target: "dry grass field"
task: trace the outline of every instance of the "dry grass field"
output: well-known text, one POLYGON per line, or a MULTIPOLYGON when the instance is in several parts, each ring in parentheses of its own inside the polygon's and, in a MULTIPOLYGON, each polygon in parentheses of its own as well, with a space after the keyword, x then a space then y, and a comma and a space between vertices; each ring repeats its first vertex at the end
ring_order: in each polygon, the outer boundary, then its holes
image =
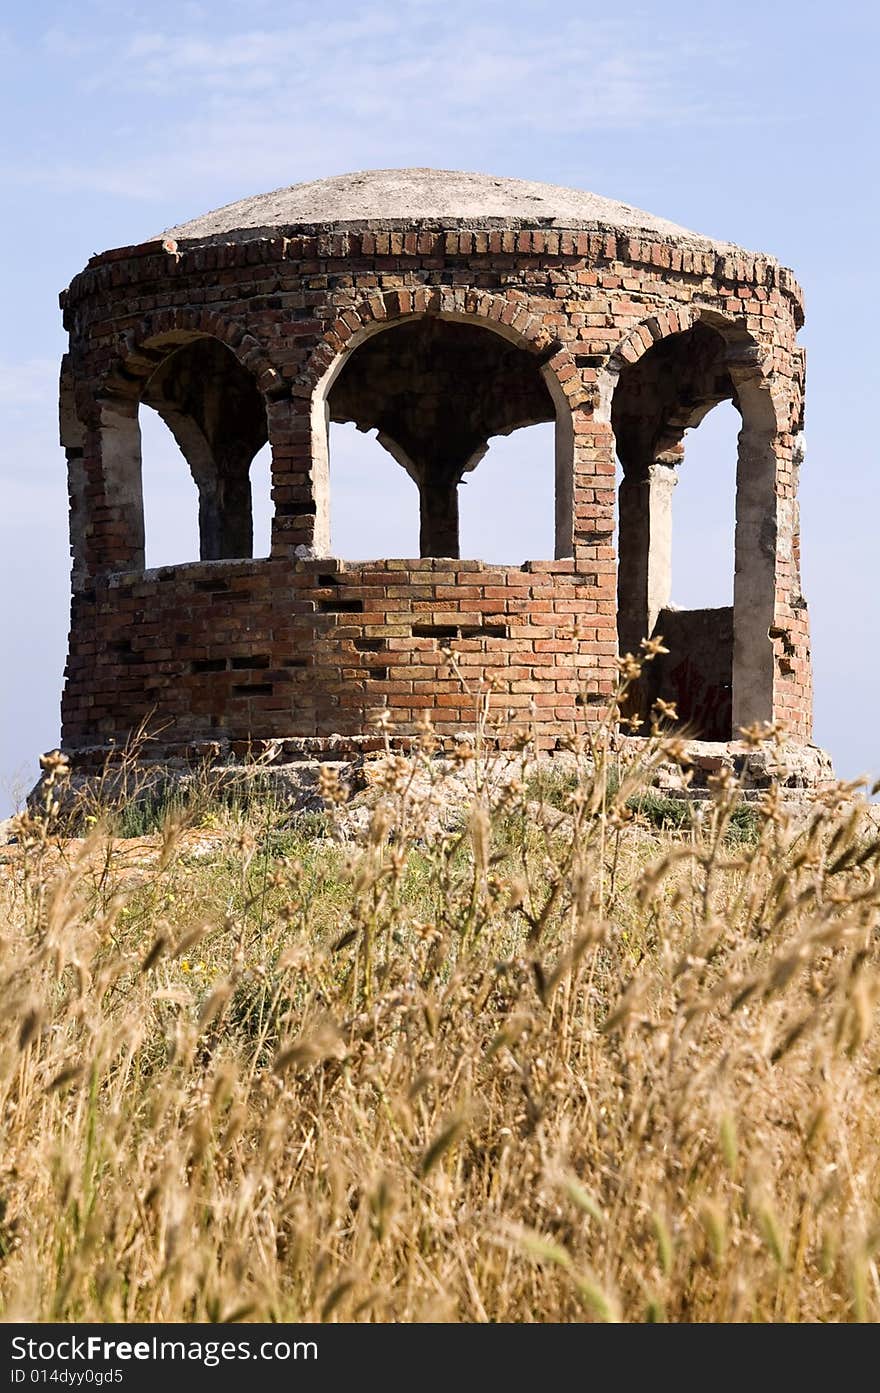
POLYGON ((654 760, 679 756, 679 743, 661 736, 638 768, 621 768, 604 733, 579 742, 560 776, 523 746, 515 779, 483 747, 485 710, 453 770, 473 789, 468 807, 438 826, 449 770, 426 726, 420 756, 377 758, 364 830, 341 841, 334 831, 347 799, 330 770, 322 781, 327 813, 293 819, 277 799, 224 800, 210 790, 166 810, 152 834, 120 837, 122 810, 83 804, 74 831, 53 806, 67 776, 63 760, 49 761, 45 816, 23 815, 0 868, 0 1312, 5 1320, 120 1321, 869 1321, 880 1315, 880 1036, 877 1031, 880 840, 843 786, 791 815, 773 790, 746 816, 723 778, 701 813, 669 829, 644 791, 654 760))

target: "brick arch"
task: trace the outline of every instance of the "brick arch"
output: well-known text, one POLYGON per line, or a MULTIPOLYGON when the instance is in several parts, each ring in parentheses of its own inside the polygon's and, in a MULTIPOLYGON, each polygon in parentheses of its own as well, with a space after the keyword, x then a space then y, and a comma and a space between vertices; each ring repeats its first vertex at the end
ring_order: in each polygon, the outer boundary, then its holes
POLYGON ((288 391, 282 375, 272 362, 263 345, 238 322, 210 312, 183 307, 173 307, 144 316, 117 339, 117 357, 100 378, 97 395, 107 392, 130 392, 133 384, 147 372, 151 371, 158 361, 150 351, 167 339, 169 350, 205 336, 217 340, 232 352, 242 367, 250 373, 259 391, 270 400, 288 391))
MULTIPOLYGON (((599 376, 598 396, 603 410, 610 416, 612 401, 621 370, 638 362, 648 351, 667 338, 688 331, 700 323, 714 330, 725 343, 724 364, 735 387, 746 432, 774 433, 790 430, 793 414, 799 403, 793 403, 790 380, 774 371, 768 349, 756 338, 743 321, 732 318, 711 306, 699 303, 648 317, 627 334, 608 358, 599 376)), ((802 371, 802 350, 796 350, 793 359, 796 374, 802 371)))
POLYGON ((488 329, 534 355, 552 398, 556 414, 556 556, 561 559, 574 555, 574 498, 577 449, 574 416, 592 409, 592 401, 570 352, 547 326, 525 306, 499 295, 479 291, 421 287, 370 296, 348 310, 327 329, 306 364, 301 381, 309 390, 311 425, 311 537, 301 553, 328 555, 330 543, 329 493, 330 489, 326 407, 328 393, 347 359, 371 336, 414 318, 437 318, 488 329))
POLYGON ((258 340, 235 321, 207 311, 176 307, 145 314, 118 337, 105 367, 92 381, 84 377, 74 383, 75 415, 89 435, 88 463, 98 481, 98 489, 80 490, 89 503, 81 508, 84 523, 95 537, 94 545, 76 544, 75 554, 90 554, 77 571, 142 570, 145 562, 141 439, 137 413, 143 404, 153 407, 174 436, 198 490, 200 559, 209 560, 252 555, 252 517, 249 469, 255 453, 267 439, 272 446, 272 423, 281 397, 288 395, 288 386, 258 340), (159 381, 180 350, 197 349, 210 345, 209 360, 189 369, 204 386, 204 404, 211 395, 222 404, 220 425, 210 423, 214 410, 201 419, 159 381), (96 528, 88 515, 97 513, 108 525, 96 528))
POLYGON ((614 383, 623 366, 634 364, 658 342, 672 335, 686 332, 700 322, 715 330, 727 344, 727 365, 734 379, 763 380, 766 391, 773 391, 765 349, 743 322, 730 317, 709 306, 696 304, 647 317, 624 337, 607 359, 606 374, 614 383))
POLYGON ((327 329, 310 356, 301 379, 315 389, 334 366, 341 367, 345 357, 373 333, 407 318, 432 316, 480 325, 537 354, 551 353, 544 364, 554 375, 572 406, 584 404, 588 399, 586 394, 577 390, 580 384, 574 359, 569 351, 543 322, 525 306, 500 295, 473 290, 463 291, 450 288, 418 288, 388 292, 365 299, 348 310, 327 329))
POLYGON ((608 368, 619 371, 624 365, 636 363, 655 343, 668 336, 686 331, 693 327, 699 316, 692 308, 686 307, 661 314, 649 316, 626 335, 612 352, 608 360, 608 368))

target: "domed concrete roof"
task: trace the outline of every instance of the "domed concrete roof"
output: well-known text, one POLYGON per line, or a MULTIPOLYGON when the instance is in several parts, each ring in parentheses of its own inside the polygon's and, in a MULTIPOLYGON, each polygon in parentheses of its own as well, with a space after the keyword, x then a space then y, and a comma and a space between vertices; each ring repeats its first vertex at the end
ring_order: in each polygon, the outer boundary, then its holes
POLYGON ((443 226, 492 227, 520 225, 578 229, 623 229, 706 246, 727 246, 628 205, 590 193, 543 183, 464 172, 414 168, 358 172, 295 185, 244 199, 167 230, 164 235, 184 243, 248 240, 262 235, 271 236, 284 229, 320 225, 352 229, 387 230, 418 222, 443 226))

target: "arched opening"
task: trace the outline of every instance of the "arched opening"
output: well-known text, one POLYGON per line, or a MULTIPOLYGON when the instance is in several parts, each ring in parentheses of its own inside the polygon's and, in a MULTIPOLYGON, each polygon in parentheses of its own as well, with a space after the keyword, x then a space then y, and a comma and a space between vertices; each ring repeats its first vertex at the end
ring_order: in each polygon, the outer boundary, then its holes
POLYGON ((271 471, 272 461, 271 448, 267 442, 256 452, 250 467, 250 482, 253 536, 252 541, 252 556, 256 558, 271 556, 271 540, 272 520, 274 511, 271 492, 272 486, 271 471))
POLYGON ((684 455, 675 489, 672 519, 671 602, 678 609, 731 607, 733 603, 735 554, 736 481, 738 440, 743 421, 732 401, 725 401, 709 411, 698 427, 687 429, 682 442, 684 455))
POLYGON ((661 635, 669 652, 652 661, 632 699, 630 713, 645 717, 657 697, 675 704, 681 726, 695 739, 730 740, 737 725, 771 718, 773 658, 770 637, 774 599, 775 496, 774 420, 769 395, 754 379, 754 367, 741 342, 729 343, 720 329, 700 320, 690 329, 659 340, 636 361, 622 365, 612 400, 612 422, 622 474, 618 499, 618 638, 621 651, 637 651, 643 638, 661 635))
POLYGON ((460 537, 462 554, 494 564, 519 564, 528 559, 548 558, 554 555, 554 427, 548 423, 524 427, 504 436, 493 437, 484 456, 475 468, 464 475, 459 490, 460 537))
POLYGON ((141 466, 145 568, 151 568, 188 562, 199 556, 199 496, 198 489, 171 431, 158 412, 143 405, 138 413, 142 462, 141 466))
MULTIPOLYGON (((245 558, 254 555, 253 465, 268 440, 265 402, 249 373, 225 344, 209 336, 174 334, 154 337, 127 358, 124 368, 110 382, 101 406, 101 453, 108 505, 125 516, 130 563, 135 568, 181 561, 245 558), (197 499, 197 531, 188 524, 191 480, 197 499)), ((268 456, 263 455, 254 474, 267 493, 268 456)), ((260 548, 267 555, 265 498, 258 512, 261 533, 260 548)))
POLYGON ((392 557, 416 557, 419 553, 419 498, 417 484, 380 443, 376 429, 364 432, 351 423, 333 423, 329 429, 333 498, 330 545, 331 554, 353 560, 371 560, 392 557))
MULTIPOLYGON (((403 554, 454 558, 462 554, 459 514, 461 482, 476 476, 493 437, 506 437, 521 427, 555 422, 555 450, 546 433, 540 437, 548 455, 543 475, 548 493, 546 511, 551 520, 545 555, 572 555, 572 511, 573 436, 569 406, 546 365, 547 351, 542 356, 480 323, 434 315, 417 315, 365 332, 319 383, 313 401, 313 454, 316 514, 315 547, 318 554, 350 554, 337 527, 337 464, 329 454, 330 423, 353 423, 361 432, 370 432, 414 485, 412 492, 390 487, 390 476, 373 468, 359 487, 368 494, 369 512, 382 512, 387 494, 393 513, 411 507, 414 526, 399 535, 414 536, 415 546, 403 554)), ((515 490, 496 493, 487 509, 489 526, 499 533, 516 508, 515 490)), ((363 557, 364 546, 354 545, 353 555, 363 557)), ((334 427, 333 444, 352 438, 337 435, 334 427)), ((531 454, 536 478, 542 472, 531 454)), ((510 555, 516 543, 502 547, 510 555)))

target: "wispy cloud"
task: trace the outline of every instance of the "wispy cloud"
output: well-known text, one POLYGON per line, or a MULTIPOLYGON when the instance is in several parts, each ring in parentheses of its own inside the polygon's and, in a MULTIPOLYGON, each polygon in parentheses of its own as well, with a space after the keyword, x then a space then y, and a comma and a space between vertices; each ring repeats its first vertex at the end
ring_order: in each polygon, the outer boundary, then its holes
POLYGON ((69 158, 17 165, 3 171, 6 180, 59 191, 77 188, 150 201, 186 194, 194 210, 231 186, 241 195, 264 187, 375 164, 434 163, 470 168, 518 135, 550 144, 595 132, 747 118, 711 91, 712 68, 720 61, 716 39, 702 51, 638 36, 647 30, 634 22, 557 15, 552 27, 542 24, 539 7, 451 0, 444 7, 414 3, 402 9, 375 3, 327 18, 290 22, 290 11, 267 7, 285 21, 266 23, 249 28, 211 27, 210 19, 125 33, 49 31, 43 38, 48 61, 64 61, 84 100, 113 101, 123 120, 84 161, 69 158))

